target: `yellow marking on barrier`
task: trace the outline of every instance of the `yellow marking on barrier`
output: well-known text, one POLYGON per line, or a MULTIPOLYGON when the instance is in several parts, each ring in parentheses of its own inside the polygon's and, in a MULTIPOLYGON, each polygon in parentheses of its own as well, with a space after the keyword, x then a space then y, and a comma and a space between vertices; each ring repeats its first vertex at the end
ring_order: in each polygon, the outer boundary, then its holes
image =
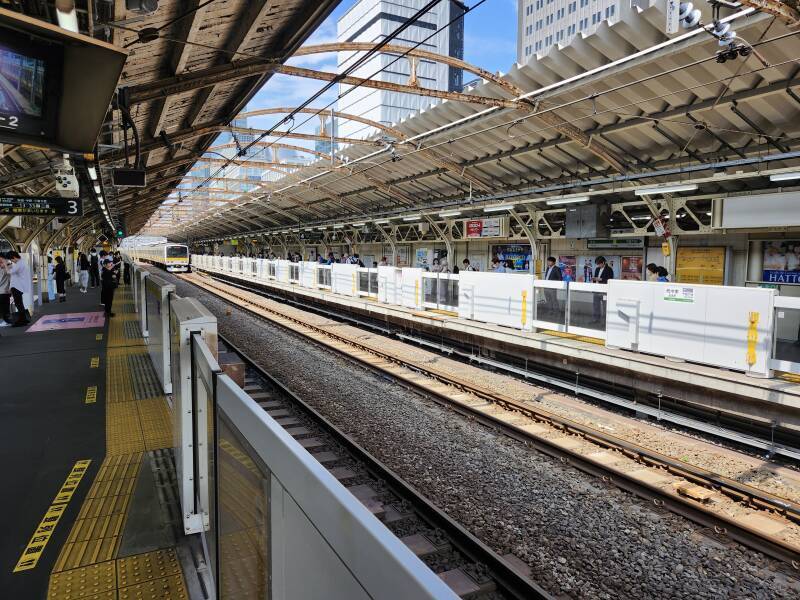
POLYGON ((555 331, 556 330, 541 330, 540 333, 556 337, 559 337, 567 339, 575 339, 573 340, 604 346, 605 342, 603 339, 586 336, 582 336, 571 333, 555 331))
POLYGON ((60 519, 79 484, 91 464, 91 460, 85 459, 76 462, 32 536, 14 569, 14 573, 35 568, 60 519))
POLYGON ((527 295, 528 293, 526 289, 521 292, 522 296, 521 315, 521 323, 523 327, 526 325, 527 319, 527 295))
POLYGON ((98 368, 100 363, 100 358, 101 357, 97 356, 96 357, 92 357, 90 363, 90 368, 98 368))
POLYGON ((420 305, 419 298, 419 280, 415 280, 415 306, 419 306, 420 305))
POLYGON ((752 366, 757 362, 756 349, 758 341, 758 332, 757 328, 760 316, 760 312, 750 312, 748 315, 748 320, 749 324, 747 334, 747 353, 746 358, 748 366, 752 366))
POLYGON ((91 404, 96 402, 97 396, 97 386, 89 386, 86 391, 85 404, 91 404))

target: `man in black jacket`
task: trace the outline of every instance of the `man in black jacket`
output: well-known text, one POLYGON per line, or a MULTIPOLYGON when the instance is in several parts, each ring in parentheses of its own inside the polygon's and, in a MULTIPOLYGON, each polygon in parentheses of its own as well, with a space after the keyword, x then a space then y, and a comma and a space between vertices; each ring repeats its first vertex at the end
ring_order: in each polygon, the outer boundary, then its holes
POLYGON ((99 285, 99 278, 100 272, 99 265, 99 261, 96 248, 92 248, 90 253, 90 257, 89 259, 90 263, 89 274, 91 286, 93 289, 99 285))
MULTIPOLYGON (((602 256, 598 256, 595 261, 596 266, 593 278, 594 283, 606 284, 614 276, 613 271, 607 264, 606 259, 602 256)), ((593 323, 599 323, 605 320, 606 312, 605 303, 606 305, 606 296, 598 293, 593 293, 593 323)))
POLYGON ((116 315, 112 311, 113 299, 118 280, 117 274, 112 258, 105 258, 101 275, 101 302, 104 306, 105 313, 106 317, 112 317, 116 315))
MULTIPOLYGON (((545 306, 545 310, 547 315, 555 322, 560 322, 560 308, 557 295, 557 290, 552 288, 544 288, 545 306)), ((556 264, 556 258, 551 256, 546 259, 547 267, 544 275, 544 279, 550 281, 562 281, 563 277, 560 269, 556 264)))

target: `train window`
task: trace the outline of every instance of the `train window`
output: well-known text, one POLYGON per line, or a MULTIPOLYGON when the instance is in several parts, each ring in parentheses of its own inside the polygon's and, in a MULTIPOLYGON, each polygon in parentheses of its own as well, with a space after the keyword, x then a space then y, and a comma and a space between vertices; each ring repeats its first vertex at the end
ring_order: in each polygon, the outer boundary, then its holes
POLYGON ((167 246, 166 251, 166 256, 169 258, 188 258, 188 248, 184 246, 167 246))

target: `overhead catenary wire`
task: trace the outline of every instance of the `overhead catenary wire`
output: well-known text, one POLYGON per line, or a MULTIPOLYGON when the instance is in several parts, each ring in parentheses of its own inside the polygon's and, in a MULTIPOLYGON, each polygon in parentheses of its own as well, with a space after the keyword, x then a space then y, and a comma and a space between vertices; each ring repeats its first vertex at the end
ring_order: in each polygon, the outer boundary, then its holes
MULTIPOLYGON (((372 49, 363 56, 354 64, 302 104, 297 107, 271 128, 257 137, 244 149, 245 153, 250 148, 272 133, 283 124, 294 120, 294 115, 298 114, 310 104, 338 82, 337 80, 348 75, 376 54, 394 38, 412 25, 411 19, 417 20, 426 13, 441 0, 436 0, 429 3, 421 9, 372 49)), ((421 40, 410 46, 402 53, 395 56, 393 60, 362 80, 369 81, 405 57, 412 51, 425 43, 485 3, 488 0, 480 0, 421 40)), ((251 158, 255 157, 280 141, 286 134, 295 131, 331 107, 339 100, 362 85, 354 84, 326 105, 318 109, 299 124, 292 124, 288 130, 260 148, 251 158)), ((208 178, 214 178, 229 165, 223 165, 208 178)), ((201 182, 197 187, 202 186, 206 182, 201 182)))

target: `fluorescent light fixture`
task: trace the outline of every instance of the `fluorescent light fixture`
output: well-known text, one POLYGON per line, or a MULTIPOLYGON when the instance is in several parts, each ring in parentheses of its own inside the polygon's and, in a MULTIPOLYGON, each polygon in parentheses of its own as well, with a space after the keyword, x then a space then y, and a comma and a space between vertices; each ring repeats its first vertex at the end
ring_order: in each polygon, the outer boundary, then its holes
POLYGON ((657 186, 637 188, 634 191, 635 195, 640 196, 644 195, 663 194, 674 192, 693 191, 697 189, 699 185, 690 183, 691 184, 666 184, 657 186))
POLYGON ((88 166, 88 172, 90 177, 92 181, 96 181, 97 179, 97 173, 95 167, 90 166, 89 168, 88 166))
POLYGON ((356 227, 362 227, 366 224, 363 222, 359 222, 361 223, 352 223, 351 226, 356 227))
POLYGON ((307 227, 309 228, 305 228, 304 231, 309 232, 313 231, 315 229, 312 227, 307 227))
POLYGON ((795 172, 789 172, 774 174, 770 175, 770 181, 776 182, 777 181, 786 181, 791 180, 800 179, 800 170, 795 172))
POLYGON ((375 224, 387 224, 391 221, 388 219, 379 219, 374 221, 375 224))
POLYGON ((489 206, 483 208, 483 211, 487 213, 496 212, 500 212, 510 210, 515 208, 515 204, 503 204, 499 205, 489 206))
POLYGON ((635 216, 631 217, 631 220, 638 221, 651 220, 656 218, 652 216, 643 215, 639 216, 635 216))
POLYGON ((95 184, 94 187, 94 191, 98 194, 102 193, 101 192, 101 189, 99 185, 97 184, 95 184))
POLYGON ((557 206, 576 203, 580 203, 589 201, 589 196, 573 196, 571 197, 567 197, 550 199, 546 201, 546 205, 551 206, 557 206))
POLYGON ((317 230, 322 231, 326 230, 326 226, 321 226, 316 228, 317 230))
POLYGON ((445 218, 448 217, 456 217, 461 215, 461 211, 459 210, 450 210, 446 211, 443 211, 439 213, 439 217, 445 218))
POLYGON ((421 215, 419 214, 415 214, 417 215, 410 215, 402 217, 403 222, 409 222, 416 221, 421 219, 421 215))

